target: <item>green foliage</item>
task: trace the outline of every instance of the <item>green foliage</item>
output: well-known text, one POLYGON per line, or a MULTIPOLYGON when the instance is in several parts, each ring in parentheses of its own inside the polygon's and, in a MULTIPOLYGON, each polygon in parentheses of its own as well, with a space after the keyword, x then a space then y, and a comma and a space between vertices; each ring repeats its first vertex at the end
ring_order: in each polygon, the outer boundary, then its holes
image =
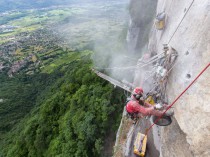
MULTIPOLYGON (((23 108, 36 105, 29 114, 22 113, 21 117, 25 116, 25 118, 14 127, 3 137, 0 147, 3 148, 0 152, 0 156, 16 157, 29 156, 33 157, 37 156, 42 157, 42 156, 75 157, 89 157, 100 156, 106 133, 111 129, 116 132, 116 125, 119 125, 119 121, 123 106, 124 97, 119 89, 115 89, 108 83, 98 77, 90 70, 91 64, 89 56, 81 54, 78 58, 68 64, 59 67, 49 74, 39 74, 26 78, 26 76, 18 78, 18 79, 23 81, 24 87, 20 84, 14 85, 18 82, 9 82, 15 87, 13 88, 14 93, 11 91, 11 96, 15 95, 16 99, 10 100, 13 101, 20 102, 21 106, 17 106, 16 110, 5 109, 13 115, 22 111, 23 108), (30 84, 33 80, 33 86, 30 84), (25 90, 29 92, 21 92, 25 90), (22 94, 25 96, 20 96, 22 94), (27 103, 22 102, 27 101, 27 103)), ((1 92, 0 98, 8 95, 8 93, 3 95, 1 92)), ((5 80, 5 84, 8 84, 6 76, 4 76, 5 80)), ((25 112, 29 112, 31 108, 30 108, 25 112)))
POLYGON ((11 127, 19 121, 19 119, 23 117, 34 107, 36 98, 42 90, 52 83, 52 82, 54 78, 50 79, 49 80, 49 75, 45 74, 37 74, 32 76, 28 75, 24 75, 18 76, 14 78, 9 78, 4 74, 0 74, 0 98, 4 100, 3 101, 0 105, 0 114, 1 118, 0 125, 0 133, 7 132, 11 129, 11 127))
POLYGON ((8 21, 12 21, 13 20, 18 19, 27 15, 27 13, 23 11, 24 12, 13 13, 8 16, 4 16, 0 17, 0 25, 6 24, 8 21))

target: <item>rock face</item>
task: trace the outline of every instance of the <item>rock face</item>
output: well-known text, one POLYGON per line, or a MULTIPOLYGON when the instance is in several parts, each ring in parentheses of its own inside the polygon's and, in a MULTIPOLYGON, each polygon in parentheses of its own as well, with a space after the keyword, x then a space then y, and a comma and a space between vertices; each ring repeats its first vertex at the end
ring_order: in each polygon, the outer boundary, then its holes
POLYGON ((173 119, 173 123, 169 126, 164 128, 162 131, 161 140, 161 157, 175 157, 179 156, 184 157, 192 157, 193 155, 189 148, 190 146, 186 141, 186 136, 180 128, 176 120, 177 119, 173 119))
MULTIPOLYGON (((148 49, 161 53, 163 48, 163 44, 167 44, 178 52, 178 58, 174 67, 171 72, 167 88, 167 94, 170 103, 188 86, 204 67, 210 63, 210 35, 209 31, 210 21, 210 0, 184 0, 186 1, 178 0, 158 0, 157 13, 164 12, 166 13, 166 27, 162 30, 156 30, 153 26, 148 49)), ((172 125, 161 129, 161 157, 178 156, 184 157, 188 156, 205 157, 210 157, 210 89, 210 66, 199 79, 181 98, 174 106, 175 108, 175 119, 172 125)), ((142 39, 131 37, 133 32, 137 37, 141 29, 138 31, 130 31, 128 35, 129 42, 134 41, 130 46, 131 48, 135 49, 135 47, 142 46, 142 39)), ((141 20, 142 17, 138 17, 139 14, 131 14, 131 29, 137 28, 133 26, 141 25, 141 22, 133 22, 136 21, 141 20), (137 23, 136 25, 132 23, 137 23)), ((135 0, 131 1, 135 6, 135 0)), ((141 84, 133 82, 137 85, 141 84)), ((140 6, 138 11, 141 11, 140 6)), ((138 78, 133 79, 138 81, 138 78)))
POLYGON ((152 20, 155 14, 155 13, 157 2, 156 0, 131 0, 130 3, 129 9, 130 13, 130 19, 129 28, 127 36, 128 50, 131 54, 139 53, 141 50, 146 44, 148 40, 149 35, 149 31, 151 28, 152 20))
MULTIPOLYGON (((159 1, 157 10, 160 10, 161 7, 165 7, 165 11, 168 17, 168 20, 166 24, 166 29, 162 32, 157 33, 158 40, 157 41, 157 49, 159 53, 162 48, 162 44, 169 42, 169 45, 178 51, 179 56, 177 62, 172 71, 168 85, 168 90, 169 102, 171 102, 185 89, 204 67, 210 63, 210 35, 209 31, 210 19, 210 2, 206 0, 201 1, 197 0, 188 0, 184 1, 178 0, 173 1, 168 1, 163 4, 163 1, 159 1)), ((210 156, 210 134, 210 89, 210 67, 200 78, 175 105, 175 117, 180 128, 186 136, 186 141, 189 145, 189 149, 192 153, 192 156, 197 156, 204 157, 210 156)), ((162 146, 167 145, 165 141, 175 134, 176 134, 177 126, 175 126, 167 135, 167 129, 163 130, 163 137, 165 136, 162 146)), ((187 144, 183 142, 183 145, 179 143, 179 150, 185 152, 187 148, 182 146, 187 144)), ((189 156, 184 154, 180 156, 189 156)), ((169 148, 165 153, 170 150, 169 148)))

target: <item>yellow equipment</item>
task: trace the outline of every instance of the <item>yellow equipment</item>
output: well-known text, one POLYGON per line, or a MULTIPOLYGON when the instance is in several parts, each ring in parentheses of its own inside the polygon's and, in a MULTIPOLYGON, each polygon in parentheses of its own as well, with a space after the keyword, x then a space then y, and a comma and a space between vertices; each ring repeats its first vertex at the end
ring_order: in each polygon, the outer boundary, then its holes
POLYGON ((141 134, 140 131, 137 135, 134 145, 134 154, 139 155, 137 156, 144 157, 145 155, 146 149, 147 139, 147 135, 141 134))
POLYGON ((156 29, 160 30, 164 29, 165 25, 165 21, 163 20, 159 20, 161 21, 157 20, 155 23, 156 29))
POLYGON ((155 102, 152 96, 148 96, 145 101, 146 102, 152 105, 155 105, 155 102))
POLYGON ((161 30, 163 30, 165 26, 165 14, 166 13, 162 12, 157 14, 155 23, 156 29, 161 30))

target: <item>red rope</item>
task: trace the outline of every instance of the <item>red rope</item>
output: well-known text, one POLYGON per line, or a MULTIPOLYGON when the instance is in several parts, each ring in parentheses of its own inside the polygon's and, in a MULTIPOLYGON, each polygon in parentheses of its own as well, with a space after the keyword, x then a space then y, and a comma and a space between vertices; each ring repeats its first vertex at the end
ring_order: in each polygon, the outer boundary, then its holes
POLYGON ((170 109, 177 101, 187 90, 191 87, 194 83, 207 69, 210 65, 210 63, 208 63, 208 64, 199 74, 188 86, 178 97, 174 100, 170 106, 168 106, 168 107, 164 113, 156 119, 154 123, 147 129, 146 130, 145 136, 146 134, 147 136, 150 129, 151 131, 151 129, 155 124, 158 120, 160 120, 163 115, 164 115, 166 111, 170 109))

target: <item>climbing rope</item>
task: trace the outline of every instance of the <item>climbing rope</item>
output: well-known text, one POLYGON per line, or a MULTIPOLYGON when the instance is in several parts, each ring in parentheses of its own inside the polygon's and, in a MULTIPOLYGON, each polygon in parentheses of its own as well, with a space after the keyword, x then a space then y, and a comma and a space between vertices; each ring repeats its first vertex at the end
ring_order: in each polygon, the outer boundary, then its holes
MULTIPOLYGON (((133 131, 132 129, 130 133, 128 132, 130 134, 127 135, 127 139, 132 138, 132 137, 134 133, 134 131, 138 125, 139 121, 139 118, 133 125, 133 131)), ((120 148, 114 153, 117 154, 120 150, 124 149, 122 148, 124 144, 125 146, 125 143, 128 141, 127 140, 123 141, 120 145, 119 143, 120 148)), ((125 128, 123 126, 122 128, 122 132, 123 132, 125 128)))
POLYGON ((172 107, 183 94, 190 88, 201 75, 207 70, 210 65, 210 63, 208 63, 208 64, 198 75, 187 87, 176 99, 172 102, 170 106, 167 107, 167 108, 162 115, 158 117, 152 125, 147 129, 146 128, 145 135, 148 135, 148 133, 157 122, 157 120, 158 122, 165 113, 166 112, 172 107))
POLYGON ((128 69, 126 70, 135 69, 139 69, 144 67, 155 62, 156 61, 160 59, 160 56, 164 53, 161 53, 157 55, 152 57, 150 60, 144 63, 141 63, 144 65, 138 64, 136 65, 138 66, 134 65, 136 66, 121 67, 111 67, 105 68, 95 67, 95 69, 106 70, 124 70, 128 69))
MULTIPOLYGON (((133 69, 142 68, 150 64, 155 62, 155 61, 159 59, 158 55, 159 56, 163 54, 164 53, 161 53, 157 55, 152 57, 149 61, 145 63, 141 61, 141 63, 142 63, 144 64, 140 67, 133 66, 125 67, 121 68, 123 67, 118 67, 102 68, 96 67, 96 69, 106 70, 107 69, 111 69, 124 70, 129 69, 127 70, 133 69)), ((172 35, 167 44, 169 44, 172 39, 176 33, 181 24, 186 16, 191 7, 194 2, 194 0, 193 0, 187 10, 180 22, 172 35)))
MULTIPOLYGON (((164 54, 164 52, 160 53, 150 58, 145 64, 145 67, 147 65, 155 62, 155 61, 159 60, 162 56, 161 55, 163 55, 164 54), (161 57, 160 56, 161 56, 161 57)), ((137 65, 140 65, 140 64, 137 64, 137 65)))
POLYGON ((129 96, 128 91, 124 90, 124 94, 126 97, 127 99, 129 97, 128 94, 129 96))
MULTIPOLYGON (((186 16, 186 15, 190 9, 192 5, 194 2, 194 0, 193 0, 187 10, 180 22, 172 35, 167 44, 169 44, 172 39, 176 33, 181 24, 186 16)), ((167 71, 167 76, 169 74, 172 69, 173 69, 177 62, 167 71)), ((154 57, 155 57, 159 55, 162 55, 163 53, 163 52, 155 56, 154 57)), ((157 84, 157 86, 150 90, 150 92, 155 88, 158 86, 157 84)), ((152 61, 153 59, 153 57, 149 60, 152 61)), ((157 61, 159 58, 158 56, 157 61)), ((145 66, 147 65, 142 65, 145 66)), ((152 63, 154 63, 153 61, 152 63)), ((171 3, 172 5, 172 2, 171 3)))
POLYGON ((169 40, 167 44, 169 44, 172 38, 173 38, 181 24, 186 16, 191 7, 194 2, 194 0, 193 0, 190 5, 183 17, 178 25, 176 29, 169 40))
POLYGON ((96 69, 100 70, 98 69, 103 70, 119 70, 132 69, 136 69, 136 66, 130 66, 126 67, 122 67, 124 68, 120 67, 111 67, 105 68, 95 67, 95 69, 96 69))

